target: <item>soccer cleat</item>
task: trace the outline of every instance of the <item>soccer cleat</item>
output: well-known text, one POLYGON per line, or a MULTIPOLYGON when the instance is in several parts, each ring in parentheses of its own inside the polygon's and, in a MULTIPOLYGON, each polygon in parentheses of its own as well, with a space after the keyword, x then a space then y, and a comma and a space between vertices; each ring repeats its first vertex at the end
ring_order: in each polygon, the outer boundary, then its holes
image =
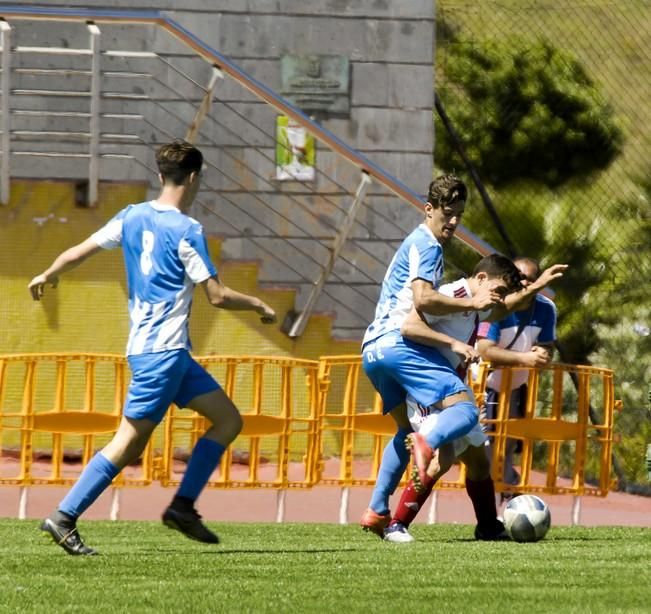
POLYGON ((421 493, 425 490, 427 485, 433 479, 426 473, 434 455, 434 451, 427 443, 424 437, 418 433, 412 433, 405 439, 407 449, 411 451, 413 464, 412 472, 411 476, 416 492, 421 493))
POLYGON ((66 551, 69 555, 84 555, 88 556, 97 555, 97 551, 85 545, 82 540, 77 530, 75 522, 67 523, 56 523, 52 518, 47 518, 40 524, 40 530, 50 535, 54 541, 66 551))
POLYGON ((367 508, 364 513, 359 523, 363 530, 367 532, 372 532, 382 539, 384 535, 384 530, 390 524, 391 517, 389 513, 382 515, 377 513, 370 508, 367 508))
POLYGON ((163 524, 172 529, 179 531, 191 539, 205 543, 218 544, 219 540, 218 536, 207 528, 201 521, 201 517, 194 508, 184 511, 180 511, 170 506, 165 511, 162 516, 163 524))
POLYGON ((384 540, 393 543, 410 543, 415 541, 415 539, 409 532, 406 526, 399 522, 392 522, 384 531, 384 540))
POLYGON ((477 525, 474 533, 475 539, 482 541, 505 541, 511 539, 502 522, 496 519, 495 524, 490 530, 484 529, 477 525))

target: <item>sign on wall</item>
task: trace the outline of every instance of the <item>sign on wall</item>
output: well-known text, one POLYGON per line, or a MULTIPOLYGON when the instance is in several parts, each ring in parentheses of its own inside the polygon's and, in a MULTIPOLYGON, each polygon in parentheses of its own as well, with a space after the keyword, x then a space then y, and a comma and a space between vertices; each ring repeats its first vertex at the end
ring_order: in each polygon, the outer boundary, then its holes
POLYGON ((304 128, 286 116, 278 116, 276 124, 276 179, 283 180, 313 181, 315 177, 315 139, 304 128))
POLYGON ((286 54, 281 57, 281 94, 309 115, 326 114, 330 116, 348 117, 350 112, 350 65, 348 57, 335 55, 298 55, 286 54))

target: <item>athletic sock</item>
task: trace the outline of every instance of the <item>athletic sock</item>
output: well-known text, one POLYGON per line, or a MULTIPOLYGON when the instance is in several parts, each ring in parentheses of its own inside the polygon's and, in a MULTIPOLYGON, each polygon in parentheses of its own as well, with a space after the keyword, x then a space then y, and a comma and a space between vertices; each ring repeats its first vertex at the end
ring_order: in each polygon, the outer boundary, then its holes
POLYGON ((197 498, 209 480, 212 474, 218 465, 221 458, 225 450, 224 446, 217 442, 208 438, 202 437, 197 442, 193 450, 184 475, 176 494, 177 497, 188 499, 194 502, 197 498))
POLYGON ((392 518, 391 523, 399 522, 408 527, 422 508, 430 494, 436 482, 432 479, 425 484, 422 492, 417 491, 412 480, 409 481, 402 494, 395 513, 392 518))
POLYGON ((61 502, 58 507, 58 511, 64 514, 74 521, 90 506, 111 483, 120 471, 113 463, 99 451, 90 461, 75 484, 61 502))
POLYGON ((491 530, 495 527, 497 519, 497 513, 494 484, 491 476, 483 480, 474 480, 466 479, 466 489, 472 503, 477 521, 478 527, 491 530))
POLYGON ((72 517, 58 509, 52 513, 49 517, 54 523, 61 526, 74 527, 76 519, 72 517))
POLYGON ((405 445, 405 439, 412 429, 401 428, 387 445, 384 450, 376 482, 369 505, 372 510, 381 515, 389 514, 389 499, 397 487, 410 459, 410 454, 405 445))
POLYGON ((467 434, 478 423, 478 411, 475 405, 469 401, 461 401, 443 410, 439 413, 436 425, 431 431, 424 435, 426 441, 432 449, 438 449, 443 445, 467 434))

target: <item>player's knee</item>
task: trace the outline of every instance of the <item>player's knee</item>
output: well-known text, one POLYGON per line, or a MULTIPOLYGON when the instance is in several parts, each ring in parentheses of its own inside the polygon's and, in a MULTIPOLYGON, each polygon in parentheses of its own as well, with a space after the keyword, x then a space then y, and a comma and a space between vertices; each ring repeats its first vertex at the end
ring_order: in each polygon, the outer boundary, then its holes
POLYGON ((219 434, 219 438, 224 445, 226 445, 236 439, 243 429, 243 420, 241 415, 237 410, 228 412, 218 424, 214 424, 212 428, 215 432, 219 434))
POLYGON ((475 404, 470 401, 463 401, 454 405, 455 410, 463 413, 465 419, 473 426, 478 423, 479 419, 479 414, 478 409, 475 404))
POLYGON ((436 480, 440 479, 445 473, 447 473, 452 466, 455 460, 453 448, 449 445, 445 445, 435 451, 435 453, 431 461, 427 471, 428 475, 436 480))

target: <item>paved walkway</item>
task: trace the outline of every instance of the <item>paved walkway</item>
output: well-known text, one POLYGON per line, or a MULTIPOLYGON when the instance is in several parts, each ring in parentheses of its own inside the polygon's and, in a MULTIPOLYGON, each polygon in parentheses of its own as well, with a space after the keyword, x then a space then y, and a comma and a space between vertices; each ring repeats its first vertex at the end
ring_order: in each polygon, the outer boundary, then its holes
MULTIPOLYGON (((208 521, 255 522, 276 522, 278 493, 269 489, 241 489, 235 490, 209 489, 202 494, 198 506, 200 512, 208 521)), ((651 498, 612 492, 606 498, 584 497, 580 500, 580 524, 584 526, 628 526, 651 527, 651 498)), ((291 490, 286 493, 284 504, 284 522, 340 522, 342 489, 335 487, 316 487, 310 490, 291 490)), ((126 488, 121 491, 119 518, 127 520, 157 520, 174 492, 155 484, 144 488, 126 488)), ((449 523, 475 524, 471 505, 464 491, 438 490, 436 522, 449 523)), ((68 490, 62 487, 36 486, 28 490, 27 518, 41 518, 52 510, 68 490)), ((551 510, 553 525, 572 525, 572 508, 575 498, 565 495, 543 495, 551 510)), ((350 489, 346 516, 349 523, 356 523, 367 505, 372 489, 365 487, 350 489)), ((20 489, 15 486, 0 486, 0 517, 18 517, 20 489)), ((108 490, 83 516, 87 519, 109 519, 113 491, 108 490)), ((16 462, 8 458, 0 467, 2 476, 16 474, 10 465, 16 462)), ((427 523, 429 512, 429 506, 417 517, 417 522, 427 523)), ((177 469, 180 475, 185 465, 179 464, 177 469)))

